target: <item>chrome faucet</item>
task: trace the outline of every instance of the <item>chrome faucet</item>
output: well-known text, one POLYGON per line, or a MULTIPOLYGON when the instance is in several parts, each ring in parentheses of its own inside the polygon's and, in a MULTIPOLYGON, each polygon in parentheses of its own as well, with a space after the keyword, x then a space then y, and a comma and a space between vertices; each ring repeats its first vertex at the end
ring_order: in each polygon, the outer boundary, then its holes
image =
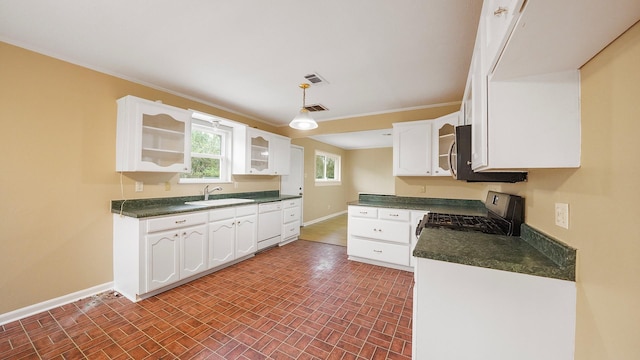
POLYGON ((219 186, 215 187, 210 190, 209 191, 209 186, 211 185, 206 185, 204 188, 203 192, 204 194, 204 199, 205 201, 208 200, 210 193, 217 190, 222 191, 223 189, 223 188, 219 186))

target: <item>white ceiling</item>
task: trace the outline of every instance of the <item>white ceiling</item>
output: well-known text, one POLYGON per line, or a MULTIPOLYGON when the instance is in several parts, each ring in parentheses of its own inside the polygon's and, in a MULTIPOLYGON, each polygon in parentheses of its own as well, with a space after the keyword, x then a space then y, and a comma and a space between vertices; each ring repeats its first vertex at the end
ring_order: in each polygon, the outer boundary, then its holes
POLYGON ((307 104, 322 103, 329 111, 312 114, 318 121, 422 107, 461 100, 468 70, 482 1, 478 0, 270 0, 91 0, 1 0, 0 5, 0 40, 87 67, 159 88, 252 117, 273 125, 286 125, 298 111, 303 99, 299 86, 306 74, 317 72, 330 83, 307 89, 307 104))

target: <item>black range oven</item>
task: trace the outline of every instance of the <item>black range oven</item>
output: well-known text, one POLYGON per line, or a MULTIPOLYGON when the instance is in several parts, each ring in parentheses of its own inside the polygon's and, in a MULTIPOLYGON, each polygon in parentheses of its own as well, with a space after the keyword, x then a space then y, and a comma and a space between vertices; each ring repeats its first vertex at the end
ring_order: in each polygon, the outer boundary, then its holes
POLYGON ((487 216, 482 216, 451 214, 433 213, 431 212, 425 215, 416 228, 416 235, 420 235, 423 228, 443 228, 460 231, 474 231, 497 235, 520 236, 520 226, 524 220, 524 198, 514 195, 489 191, 485 203, 488 214, 487 216))

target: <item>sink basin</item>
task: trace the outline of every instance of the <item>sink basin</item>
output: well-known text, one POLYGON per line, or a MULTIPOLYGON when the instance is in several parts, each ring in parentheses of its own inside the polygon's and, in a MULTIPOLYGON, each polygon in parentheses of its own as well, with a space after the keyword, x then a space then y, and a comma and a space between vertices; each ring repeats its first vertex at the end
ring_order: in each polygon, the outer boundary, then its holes
POLYGON ((186 202, 184 203, 190 205, 205 206, 219 206, 237 204, 253 202, 255 201, 252 199, 230 198, 226 198, 224 199, 218 199, 206 200, 186 202))

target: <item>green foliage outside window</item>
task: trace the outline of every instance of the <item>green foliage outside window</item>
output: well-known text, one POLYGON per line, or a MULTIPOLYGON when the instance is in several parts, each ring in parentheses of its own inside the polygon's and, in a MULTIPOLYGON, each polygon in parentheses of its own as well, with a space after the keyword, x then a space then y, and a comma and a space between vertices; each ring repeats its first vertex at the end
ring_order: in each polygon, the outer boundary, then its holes
POLYGON ((193 129, 191 136, 191 144, 192 154, 191 165, 192 169, 191 173, 181 174, 181 178, 205 178, 220 179, 220 157, 222 153, 222 136, 211 132, 193 129))
POLYGON ((336 159, 331 156, 320 155, 316 155, 315 180, 337 180, 336 167, 336 159))

